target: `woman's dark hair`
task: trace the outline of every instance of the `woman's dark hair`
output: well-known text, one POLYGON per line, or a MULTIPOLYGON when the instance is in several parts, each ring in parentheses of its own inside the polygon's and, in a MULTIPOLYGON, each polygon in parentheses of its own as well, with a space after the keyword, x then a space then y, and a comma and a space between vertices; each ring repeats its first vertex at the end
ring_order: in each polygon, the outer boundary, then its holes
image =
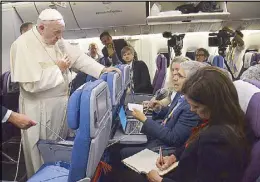
POLYGON ((232 81, 224 72, 219 69, 215 67, 204 67, 198 71, 191 77, 185 82, 182 88, 182 93, 189 98, 194 101, 201 104, 206 106, 210 113, 210 118, 208 122, 209 126, 222 124, 232 126, 235 130, 238 136, 243 138, 245 137, 244 128, 245 122, 244 117, 245 119, 244 113, 241 108, 239 102, 238 95, 235 87, 232 81))

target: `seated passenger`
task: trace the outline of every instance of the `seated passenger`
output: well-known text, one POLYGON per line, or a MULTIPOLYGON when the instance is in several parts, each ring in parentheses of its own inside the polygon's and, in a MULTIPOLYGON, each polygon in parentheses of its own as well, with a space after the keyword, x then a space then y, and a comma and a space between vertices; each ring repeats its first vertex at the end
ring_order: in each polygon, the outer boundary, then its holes
POLYGON ((242 74, 240 79, 243 80, 248 79, 252 80, 256 80, 260 81, 260 64, 256 64, 256 65, 250 67, 242 74))
POLYGON ((159 119, 164 119, 160 122, 152 120, 154 119, 148 119, 142 112, 135 110, 132 115, 141 122, 143 123, 143 126, 141 132, 148 136, 148 143, 143 146, 133 147, 126 147, 121 150, 121 157, 124 158, 128 157, 144 149, 144 148, 155 149, 161 146, 165 148, 172 147, 179 147, 183 145, 189 137, 191 133, 192 128, 196 126, 200 121, 199 116, 194 113, 190 111, 190 106, 187 102, 183 95, 179 93, 185 80, 189 77, 200 68, 205 66, 204 64, 194 61, 188 61, 180 64, 180 69, 174 71, 172 80, 174 85, 175 90, 178 92, 172 102, 170 107, 163 107, 157 102, 155 102, 156 113, 154 113, 154 118, 159 119))
POLYGON ((208 61, 209 53, 206 49, 202 48, 200 48, 196 50, 196 56, 195 54, 196 58, 196 61, 201 62, 205 62, 211 65, 210 61, 209 63, 208 61))
POLYGON ((133 48, 129 46, 125 46, 121 51, 121 54, 123 59, 126 64, 130 65, 131 69, 130 73, 132 82, 132 89, 133 89, 135 93, 145 93, 150 94, 153 92, 153 88, 151 84, 150 76, 149 71, 147 66, 144 61, 134 59, 134 50, 133 48))
POLYGON ((98 62, 99 62, 102 56, 98 53, 98 47, 96 43, 91 43, 89 46, 88 52, 87 55, 92 58, 96 60, 98 62))
MULTIPOLYGON (((172 81, 173 77, 173 75, 174 71, 178 71, 180 67, 180 63, 187 61, 190 61, 190 59, 186 57, 180 56, 176 56, 172 61, 169 67, 169 69, 167 69, 167 74, 165 83, 164 88, 165 89, 167 89, 169 93, 168 96, 163 99, 159 101, 160 103, 163 107, 167 107, 172 101, 177 93, 174 87, 174 82, 172 81)), ((151 101, 155 101, 155 97, 154 96, 151 100, 151 101)), ((144 104, 147 103, 149 104, 149 101, 145 101, 144 104)))
POLYGON ((194 130, 191 136, 183 147, 178 149, 171 155, 163 157, 162 163, 157 160, 156 164, 159 169, 166 169, 175 162, 179 161, 178 167, 163 177, 159 176, 158 172, 154 170, 150 171, 147 175, 148 179, 129 169, 125 174, 121 173, 124 182, 129 181, 135 181, 170 182, 192 182, 196 181, 207 182, 218 182, 222 181, 229 182, 240 182, 250 157, 251 139, 247 134, 251 133, 244 120, 245 116, 239 104, 238 95, 235 87, 230 79, 224 73, 215 67, 207 67, 201 69, 186 81, 182 88, 182 92, 190 105, 192 111, 198 114, 200 118, 207 121, 202 125, 194 130))

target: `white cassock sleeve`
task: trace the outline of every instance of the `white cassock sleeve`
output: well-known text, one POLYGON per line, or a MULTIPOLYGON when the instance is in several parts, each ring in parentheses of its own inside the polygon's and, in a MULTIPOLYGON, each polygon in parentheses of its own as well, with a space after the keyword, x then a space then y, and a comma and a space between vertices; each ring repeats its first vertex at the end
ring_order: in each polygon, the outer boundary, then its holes
POLYGON ((80 49, 73 46, 66 42, 65 44, 66 50, 66 51, 68 54, 71 61, 72 68, 74 68, 92 76, 98 79, 102 72, 105 67, 87 55, 82 51, 80 49))
POLYGON ((43 69, 40 81, 24 83, 20 83, 23 89, 29 92, 34 93, 48 90, 49 89, 54 88, 64 82, 64 79, 62 73, 57 65, 53 65, 53 66, 43 69))

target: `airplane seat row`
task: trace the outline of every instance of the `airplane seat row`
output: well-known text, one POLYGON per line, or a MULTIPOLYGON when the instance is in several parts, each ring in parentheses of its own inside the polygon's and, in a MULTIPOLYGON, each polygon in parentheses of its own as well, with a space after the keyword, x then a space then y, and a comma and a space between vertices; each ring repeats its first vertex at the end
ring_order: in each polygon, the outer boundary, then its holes
POLYGON ((64 141, 39 141, 38 146, 44 160, 44 166, 28 181, 37 181, 47 179, 54 178, 58 181, 66 181, 74 182, 86 177, 90 180, 94 174, 98 164, 102 157, 109 140, 113 123, 112 114, 113 108, 119 106, 123 91, 127 88, 130 76, 126 75, 129 73, 129 66, 125 65, 120 65, 121 69, 125 71, 121 74, 126 79, 122 79, 121 75, 116 72, 106 73, 102 75, 100 79, 93 82, 88 82, 83 85, 72 94, 69 100, 67 116, 68 124, 71 129, 77 130, 76 136, 74 142, 64 141), (60 174, 56 169, 61 172, 60 174))
POLYGON ((249 126, 250 125, 255 136, 256 140, 253 145, 251 152, 251 158, 244 175, 242 182, 256 182, 257 179, 260 175, 260 162, 259 164, 260 158, 260 122, 259 118, 260 108, 260 82, 258 81, 245 81, 239 80, 234 82, 234 84, 237 90, 239 98, 239 102, 242 109, 246 114, 245 116, 246 118, 246 122, 249 122, 249 126), (250 84, 253 83, 255 84, 250 84))

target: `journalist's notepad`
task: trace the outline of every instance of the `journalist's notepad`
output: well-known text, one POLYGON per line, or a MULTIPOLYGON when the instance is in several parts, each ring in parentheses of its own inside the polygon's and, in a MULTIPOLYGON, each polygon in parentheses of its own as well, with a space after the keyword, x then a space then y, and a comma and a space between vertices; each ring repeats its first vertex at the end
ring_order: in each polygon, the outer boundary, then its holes
POLYGON ((162 171, 156 167, 156 160, 158 159, 159 155, 159 154, 152 151, 148 149, 145 149, 140 152, 130 157, 123 160, 122 162, 127 166, 133 170, 139 173, 143 173, 145 174, 149 173, 153 169, 158 171, 159 175, 163 176, 178 166, 178 162, 176 162, 171 166, 167 169, 162 171))
POLYGON ((128 109, 131 111, 133 111, 133 109, 139 110, 139 111, 143 112, 143 105, 131 103, 128 103, 128 109))

